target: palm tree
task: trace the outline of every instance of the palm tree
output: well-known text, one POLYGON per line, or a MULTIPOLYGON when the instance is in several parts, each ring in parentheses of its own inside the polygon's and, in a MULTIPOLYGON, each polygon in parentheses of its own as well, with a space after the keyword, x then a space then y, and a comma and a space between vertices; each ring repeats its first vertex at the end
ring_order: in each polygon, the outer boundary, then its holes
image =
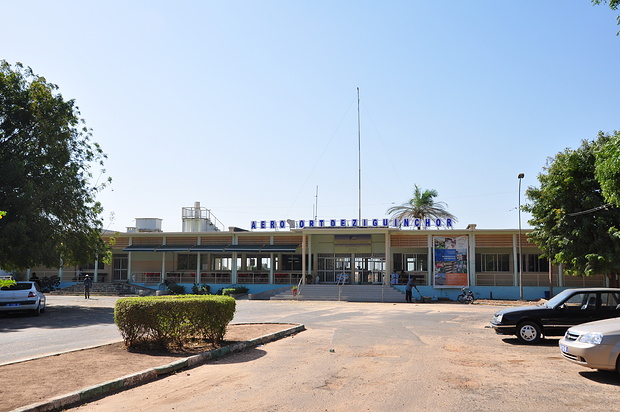
MULTIPOLYGON (((435 202, 434 198, 438 196, 437 190, 426 190, 422 191, 416 183, 414 190, 413 197, 403 204, 399 206, 393 206, 386 211, 391 217, 401 220, 405 218, 418 219, 422 220, 426 218, 438 219, 452 219, 455 223, 457 218, 446 210, 447 204, 443 202, 435 202)), ((417 229, 422 229, 419 225, 417 229)))

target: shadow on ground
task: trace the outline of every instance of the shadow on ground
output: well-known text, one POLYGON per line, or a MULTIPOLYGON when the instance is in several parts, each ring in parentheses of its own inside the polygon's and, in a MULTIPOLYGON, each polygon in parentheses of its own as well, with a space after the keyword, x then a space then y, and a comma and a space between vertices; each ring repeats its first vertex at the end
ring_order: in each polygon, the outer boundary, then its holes
POLYGON ((82 327, 86 326, 114 324, 114 309, 105 307, 58 306, 49 307, 39 316, 33 316, 29 313, 13 312, 0 315, 1 322, 0 327, 0 333, 4 332, 17 331, 30 328, 41 328, 48 329, 82 327))

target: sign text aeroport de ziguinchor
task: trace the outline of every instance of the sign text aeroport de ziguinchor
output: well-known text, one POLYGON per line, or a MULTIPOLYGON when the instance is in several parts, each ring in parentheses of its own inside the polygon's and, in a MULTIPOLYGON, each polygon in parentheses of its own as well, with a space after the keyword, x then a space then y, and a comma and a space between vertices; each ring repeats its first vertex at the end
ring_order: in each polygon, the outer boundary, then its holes
POLYGON ((336 228, 340 227, 357 228, 384 228, 388 227, 397 228, 426 228, 431 227, 453 229, 453 219, 432 219, 428 218, 424 219, 394 219, 382 218, 384 219, 322 219, 300 220, 296 221, 291 219, 285 220, 269 220, 251 221, 251 230, 273 230, 289 228, 298 228, 302 229, 307 228, 336 228))

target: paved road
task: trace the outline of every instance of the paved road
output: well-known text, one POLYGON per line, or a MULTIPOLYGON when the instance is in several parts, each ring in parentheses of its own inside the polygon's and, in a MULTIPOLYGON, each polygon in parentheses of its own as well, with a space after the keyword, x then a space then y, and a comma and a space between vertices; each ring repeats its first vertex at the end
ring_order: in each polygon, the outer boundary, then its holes
MULTIPOLYGON (((532 346, 519 344, 516 338, 503 338, 484 328, 497 308, 492 306, 433 303, 415 304, 238 301, 234 322, 289 322, 306 324, 307 330, 294 336, 240 353, 77 408, 81 411, 158 411, 206 409, 216 411, 348 411, 355 410, 378 411, 563 411, 581 409, 592 411, 615 411, 620 401, 620 375, 588 370, 563 360, 557 346, 557 338, 532 346)), ((48 350, 59 347, 58 340, 64 340, 64 345, 118 338, 111 319, 112 297, 84 303, 84 299, 52 297, 48 314, 38 318, 0 318, 0 342, 17 347, 35 337, 48 350)))
POLYGON ((492 306, 447 304, 409 304, 239 301, 236 321, 300 322, 306 325, 307 330, 296 335, 201 366, 82 406, 76 411, 168 411, 172 410, 253 411, 484 411, 570 411, 580 409, 595 411, 617 410, 620 400, 620 377, 614 374, 591 371, 562 360, 555 338, 533 346, 519 344, 516 338, 503 338, 484 328, 497 308, 492 306))
MULTIPOLYGON (((107 297, 95 296, 87 300, 79 296, 48 296, 46 312, 37 318, 26 314, 0 314, 0 344, 3 349, 0 354, 0 364, 77 349, 105 344, 122 340, 121 336, 113 321, 113 310, 117 297, 107 297)), ((348 318, 357 316, 358 310, 349 311, 346 303, 319 302, 314 305, 310 302, 282 301, 272 302, 239 300, 233 323, 258 322, 302 323, 310 326, 328 319, 334 321, 340 319, 345 322, 348 318)), ((389 304, 359 304, 363 307, 374 306, 378 308, 389 304)))
POLYGON ((26 314, 0 314, 0 344, 2 348, 0 355, 0 364, 55 353, 114 342, 121 339, 120 334, 113 320, 113 312, 114 302, 119 298, 111 297, 97 297, 87 300, 82 297, 62 296, 47 296, 47 310, 37 318, 26 314))

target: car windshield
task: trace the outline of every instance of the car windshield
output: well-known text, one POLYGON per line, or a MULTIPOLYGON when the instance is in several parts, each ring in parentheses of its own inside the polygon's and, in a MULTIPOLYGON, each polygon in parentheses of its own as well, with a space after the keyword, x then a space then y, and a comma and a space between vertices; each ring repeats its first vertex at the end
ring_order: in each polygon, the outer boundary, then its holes
POLYGON ((553 308, 564 302, 567 298, 572 292, 571 290, 564 290, 555 296, 545 303, 541 304, 544 306, 548 307, 553 308))
POLYGON ((0 290, 6 291, 13 290, 27 290, 31 289, 32 285, 32 283, 28 282, 24 283, 18 283, 8 286, 1 287, 0 290))

